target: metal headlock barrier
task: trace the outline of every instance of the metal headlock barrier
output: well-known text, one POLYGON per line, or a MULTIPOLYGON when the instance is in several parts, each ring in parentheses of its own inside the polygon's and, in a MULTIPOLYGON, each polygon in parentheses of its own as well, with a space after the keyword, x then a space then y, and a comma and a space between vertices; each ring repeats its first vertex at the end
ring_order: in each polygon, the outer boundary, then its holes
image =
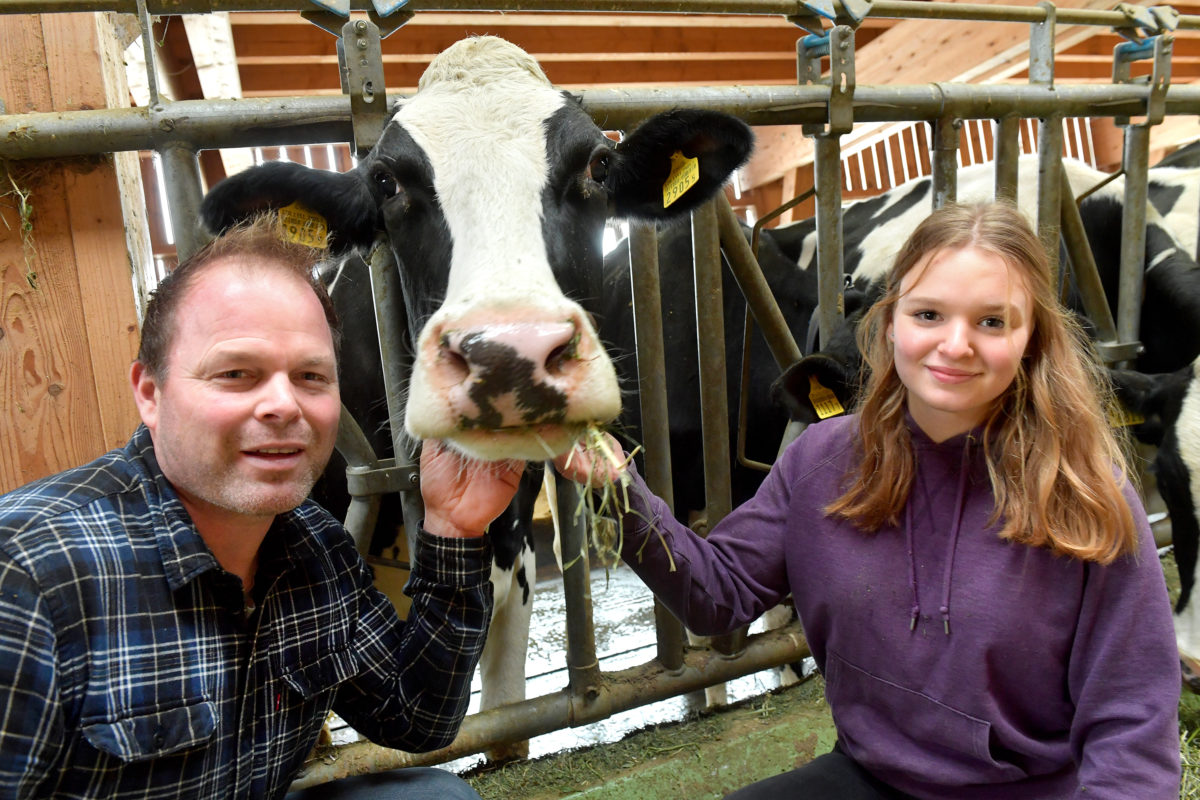
MULTIPOLYGON (((201 232, 192 229, 202 192, 196 153, 201 149, 348 142, 361 155, 373 144, 392 111, 383 85, 380 41, 421 11, 572 11, 782 15, 805 33, 797 42, 797 85, 666 90, 595 89, 578 92, 584 108, 604 129, 627 129, 653 113, 683 105, 726 111, 753 125, 801 124, 814 141, 820 336, 827 342, 842 313, 840 138, 858 122, 924 120, 933 124, 932 177, 936 205, 954 200, 959 129, 965 119, 995 120, 997 195, 1015 196, 1019 121, 1039 119, 1039 232, 1054 257, 1061 233, 1106 361, 1125 363, 1137 354, 1150 129, 1168 115, 1200 115, 1200 86, 1169 83, 1174 29, 1200 30, 1200 16, 1182 16, 1169 7, 1118 6, 1114 11, 1058 9, 1046 1, 1030 7, 899 0, 660 0, 525 2, 425 0, 326 0, 299 8, 299 0, 0 0, 0 13, 119 12, 138 14, 148 44, 151 15, 244 11, 297 11, 339 38, 343 96, 169 102, 155 89, 152 47, 146 46, 152 103, 147 107, 0 115, 0 160, 53 159, 134 150, 154 150, 162 156, 174 231, 182 257, 201 245, 201 232), (930 84, 857 86, 854 73, 854 29, 868 15, 875 17, 1021 22, 1030 24, 1029 82, 1021 85, 930 84), (1113 118, 1124 130, 1125 213, 1119 305, 1115 317, 1108 308, 1061 165, 1062 119, 1067 116, 1113 118), (1114 50, 1111 85, 1054 85, 1054 32, 1057 24, 1108 26, 1127 39, 1114 50), (1149 60, 1149 78, 1131 78, 1130 64, 1149 60)), ((420 756, 360 742, 339 747, 335 757, 309 766, 295 789, 365 772, 452 760, 501 744, 605 719, 612 714, 797 660, 809 652, 797 624, 726 643, 729 655, 710 648, 687 648, 677 619, 657 608, 658 650, 655 660, 620 672, 601 672, 594 647, 586 532, 574 523, 575 490, 559 486, 564 552, 586 554, 565 570, 569 685, 555 693, 471 715, 453 745, 420 756)), ((693 216, 698 318, 722 321, 721 248, 781 369, 801 356, 726 199, 721 195, 693 216)), ((663 499, 672 500, 655 230, 635 224, 630 235, 647 482, 663 499)), ((346 414, 337 446, 347 459, 354 502, 346 524, 358 542, 367 542, 380 492, 398 491, 406 501, 405 515, 419 514, 418 476, 394 424, 397 458, 380 463, 352 419, 346 414)), ((703 391, 703 426, 709 527, 731 510, 723 331, 701 325, 700 370, 715 379, 703 391)), ((390 413, 398 424, 403 389, 405 324, 388 315, 401 289, 388 247, 378 247, 370 259, 390 413)))

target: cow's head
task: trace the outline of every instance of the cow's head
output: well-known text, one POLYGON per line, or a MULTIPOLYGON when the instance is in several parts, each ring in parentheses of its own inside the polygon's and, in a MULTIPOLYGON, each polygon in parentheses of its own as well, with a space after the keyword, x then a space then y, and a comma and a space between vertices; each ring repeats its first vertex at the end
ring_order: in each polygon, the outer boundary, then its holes
POLYGON ((568 448, 585 424, 610 420, 620 412, 620 397, 613 369, 584 308, 599 301, 602 270, 602 229, 608 215, 654 219, 678 218, 710 198, 749 154, 753 137, 745 123, 721 113, 679 109, 653 116, 618 144, 606 137, 571 96, 553 87, 530 55, 495 36, 460 41, 434 59, 411 98, 403 102, 376 145, 351 173, 334 174, 287 163, 266 164, 224 180, 204 199, 203 218, 210 230, 220 230, 252 212, 297 201, 325 217, 335 250, 368 249, 380 233, 387 237, 399 265, 415 353, 406 411, 406 427, 414 438, 442 438, 473 457, 541 459, 568 448), (694 184, 664 208, 664 189, 681 159, 693 159, 694 184))

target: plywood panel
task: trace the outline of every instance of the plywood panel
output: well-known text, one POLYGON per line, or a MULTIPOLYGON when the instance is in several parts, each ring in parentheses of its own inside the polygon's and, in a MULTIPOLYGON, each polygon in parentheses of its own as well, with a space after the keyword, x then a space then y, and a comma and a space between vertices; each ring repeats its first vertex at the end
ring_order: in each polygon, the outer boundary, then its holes
MULTIPOLYGON (((0 211, 6 225, 0 225, 0 412, 6 434, 0 447, 0 492, 87 460, 124 441, 137 421, 127 387, 127 369, 135 348, 137 323, 121 196, 112 157, 75 161, 19 162, 8 165, 0 211), (27 213, 21 217, 17 186, 27 196, 27 213)), ((0 65, 0 82, 11 111, 65 110, 113 105, 104 78, 120 57, 100 58, 111 37, 100 36, 95 14, 64 14, 39 17, 0 17, 0 38, 5 41, 5 63, 0 65)))

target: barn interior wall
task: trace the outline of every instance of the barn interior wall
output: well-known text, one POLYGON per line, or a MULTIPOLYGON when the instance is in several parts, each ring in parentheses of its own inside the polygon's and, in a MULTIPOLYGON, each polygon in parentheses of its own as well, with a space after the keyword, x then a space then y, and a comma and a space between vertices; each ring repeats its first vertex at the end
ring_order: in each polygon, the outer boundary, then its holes
MULTIPOLYGON (((138 319, 132 261, 148 256, 149 243, 136 155, 126 154, 93 158, 0 164, 0 428, 0 493, 90 459, 125 442, 138 420, 128 386, 128 369, 138 346, 138 319)), ((112 14, 0 15, 0 34, 5 57, 0 64, 0 97, 9 113, 128 106, 118 30, 112 14)))

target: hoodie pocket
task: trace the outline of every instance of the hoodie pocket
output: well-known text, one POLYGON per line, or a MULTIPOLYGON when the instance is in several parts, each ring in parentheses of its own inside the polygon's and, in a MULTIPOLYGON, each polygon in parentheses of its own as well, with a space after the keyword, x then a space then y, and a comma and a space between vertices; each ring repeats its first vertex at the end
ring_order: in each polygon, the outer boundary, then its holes
POLYGON ((921 777, 936 776, 939 783, 948 786, 1020 779, 1026 772, 1015 765, 996 762, 989 748, 991 726, 989 722, 953 708, 925 694, 878 677, 854 665, 830 650, 826 662, 826 693, 839 734, 845 741, 852 757, 885 780, 898 773, 921 777))

